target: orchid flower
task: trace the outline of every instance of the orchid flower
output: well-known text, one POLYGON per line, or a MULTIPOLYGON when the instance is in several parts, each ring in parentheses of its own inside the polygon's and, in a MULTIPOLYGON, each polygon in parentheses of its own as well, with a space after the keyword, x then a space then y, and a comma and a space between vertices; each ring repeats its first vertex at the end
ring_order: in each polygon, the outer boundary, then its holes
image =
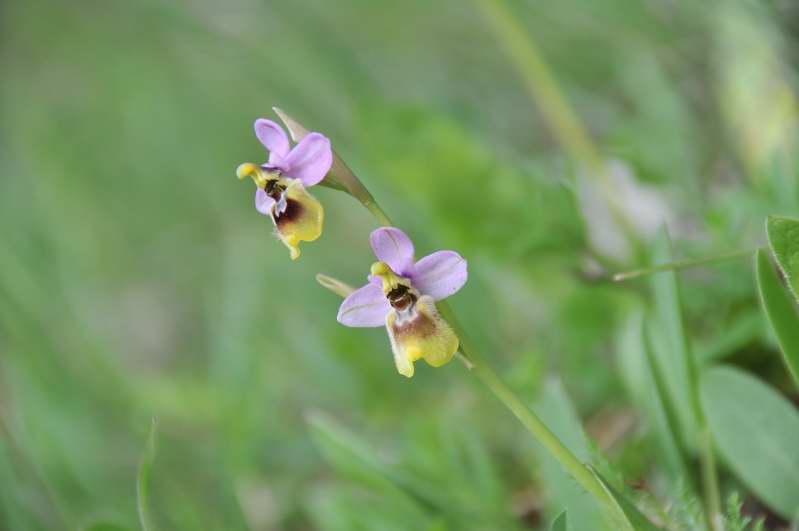
POLYGON ((394 227, 382 227, 372 232, 370 239, 373 251, 379 261, 372 265, 367 284, 349 295, 342 303, 337 318, 340 323, 352 327, 386 327, 394 355, 395 364, 399 373, 410 378, 414 373, 414 362, 422 358, 433 367, 442 366, 452 359, 459 346, 459 339, 448 323, 439 314, 434 302, 452 296, 467 282, 467 261, 454 251, 437 251, 415 262, 413 243, 405 233, 394 227))
POLYGON ((315 241, 321 235, 324 216, 323 205, 305 189, 319 183, 331 169, 333 155, 329 139, 319 133, 310 133, 291 149, 286 132, 272 120, 259 119, 254 123, 255 134, 269 152, 268 162, 259 166, 252 163, 241 164, 237 169, 239 179, 252 178, 256 185, 255 205, 258 212, 271 218, 275 226, 278 238, 289 248, 291 259, 295 260, 300 256, 299 241, 315 241))

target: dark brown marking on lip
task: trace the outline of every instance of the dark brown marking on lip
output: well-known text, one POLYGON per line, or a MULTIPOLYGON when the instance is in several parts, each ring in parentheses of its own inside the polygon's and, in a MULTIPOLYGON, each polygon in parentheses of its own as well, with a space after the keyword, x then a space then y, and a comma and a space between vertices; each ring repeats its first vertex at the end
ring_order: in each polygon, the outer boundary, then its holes
POLYGON ((278 228, 282 228, 284 225, 294 223, 303 215, 304 209, 300 202, 293 199, 287 198, 286 201, 286 209, 281 213, 275 216, 275 220, 278 228))
POLYGON ((411 335, 415 336, 426 337, 433 335, 436 331, 436 325, 433 319, 422 313, 417 313, 413 318, 401 323, 395 322, 392 327, 395 337, 401 340, 403 336, 411 335))

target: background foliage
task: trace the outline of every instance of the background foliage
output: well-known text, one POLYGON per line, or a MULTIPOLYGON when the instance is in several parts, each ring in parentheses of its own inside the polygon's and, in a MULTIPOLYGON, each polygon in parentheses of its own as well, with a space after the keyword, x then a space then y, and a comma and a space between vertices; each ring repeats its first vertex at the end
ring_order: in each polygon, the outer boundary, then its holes
POLYGON ((677 257, 702 256, 765 245, 764 221, 769 213, 798 217, 795 83, 799 11, 790 1, 508 2, 513 19, 533 38, 610 170, 606 182, 585 171, 553 131, 543 100, 532 98, 498 28, 479 2, 337 0, 198 2, 33 0, 0 4, 0 411, 0 529, 137 528, 136 477, 153 416, 159 421, 149 473, 149 517, 155 529, 480 530, 546 528, 566 509, 556 526, 583 531, 599 526, 593 502, 531 443, 512 417, 456 363, 439 370, 421 369, 411 382, 396 375, 384 331, 347 329, 334 322, 339 301, 312 280, 321 271, 360 284, 372 259, 366 239, 375 222, 349 196, 316 188, 327 210, 326 234, 294 264, 252 205, 253 186, 235 182, 236 164, 265 159, 250 124, 277 104, 325 135, 424 253, 441 248, 457 249, 470 260, 470 283, 452 302, 486 356, 577 454, 629 494, 651 519, 675 529, 704 526, 696 488, 704 413, 710 416, 723 500, 738 492, 745 514, 765 517, 769 529, 789 525, 793 484, 779 489, 757 474, 772 465, 787 473, 799 457, 790 453, 769 459, 758 444, 792 440, 797 392, 760 306, 751 260, 743 259, 679 273, 614 284, 609 274, 677 257), (739 419, 729 415, 743 396, 777 407, 781 417, 739 419), (607 195, 614 197, 632 228, 625 233, 608 213, 607 195), (755 380, 748 395, 728 396, 730 382, 755 380))

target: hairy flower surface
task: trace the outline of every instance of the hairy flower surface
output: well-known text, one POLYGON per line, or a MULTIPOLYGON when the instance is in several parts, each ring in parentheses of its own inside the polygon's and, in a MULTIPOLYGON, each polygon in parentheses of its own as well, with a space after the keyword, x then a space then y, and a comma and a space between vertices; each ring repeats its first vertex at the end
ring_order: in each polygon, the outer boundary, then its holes
POLYGON ((455 293, 467 282, 467 261, 454 251, 437 251, 415 262, 413 243, 405 233, 394 227, 383 227, 372 232, 370 239, 374 253, 379 261, 372 265, 367 284, 354 292, 343 301, 337 318, 340 323, 352 327, 386 327, 391 344, 398 373, 411 378, 414 373, 414 362, 420 359, 435 367, 443 365, 452 359, 459 346, 459 340, 450 326, 440 315, 434 303, 455 293))
POLYGON ((252 178, 256 185, 255 205, 258 212, 271 218, 276 228, 276 235, 289 248, 292 261, 300 256, 299 242, 304 241, 314 241, 321 235, 324 217, 322 205, 305 189, 319 183, 331 169, 333 155, 329 139, 319 133, 310 133, 292 148, 284 130, 275 122, 265 119, 257 119, 254 125, 256 136, 269 151, 268 163, 260 165, 249 163, 242 164, 236 169, 239 179, 252 178))

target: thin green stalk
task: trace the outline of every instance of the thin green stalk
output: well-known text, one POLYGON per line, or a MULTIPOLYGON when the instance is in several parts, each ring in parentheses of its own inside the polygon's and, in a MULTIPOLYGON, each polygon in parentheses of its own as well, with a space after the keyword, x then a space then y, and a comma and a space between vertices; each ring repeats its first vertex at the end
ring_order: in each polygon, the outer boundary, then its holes
POLYGON ((465 331, 447 301, 438 301, 437 307, 460 339, 460 349, 468 362, 467 367, 511 412, 527 430, 561 465, 575 480, 583 488, 618 522, 628 524, 626 516, 620 512, 619 507, 596 477, 560 440, 544 423, 512 390, 484 360, 477 349, 473 347, 465 331))
POLYGON ((637 241, 635 228, 621 205, 613 187, 605 161, 560 89, 556 80, 534 39, 522 27, 502 0, 478 0, 499 41, 504 47, 514 66, 523 79, 528 93, 557 140, 574 160, 578 162, 590 175, 598 180, 602 194, 610 209, 612 215, 632 244, 637 241))
POLYGON ((752 255, 758 249, 744 249, 713 256, 694 259, 688 259, 666 263, 656 266, 634 270, 613 275, 613 282, 619 282, 643 276, 661 272, 672 271, 732 260, 752 255))
POLYGON ((393 226, 392 222, 388 216, 380 207, 376 202, 370 195, 371 201, 369 202, 363 202, 364 206, 372 213, 382 226, 393 226))
POLYGON ((725 528, 722 513, 721 498, 716 467, 712 436, 708 425, 705 421, 701 429, 700 438, 700 461, 703 491, 704 496, 706 503, 706 510, 711 531, 724 531, 725 528))
MULTIPOLYGON (((601 484, 585 465, 576 458, 573 454, 530 408, 526 406, 510 388, 484 360, 468 340, 465 330, 460 324, 452 309, 446 301, 438 301, 437 307, 460 339, 460 350, 464 358, 464 364, 513 414, 539 443, 560 463, 569 474, 607 510, 616 511, 618 506, 601 484)), ((371 203, 365 205, 381 223, 391 224, 389 218, 373 199, 371 203)), ((626 517, 622 514, 612 514, 617 521, 626 522, 626 517)))

